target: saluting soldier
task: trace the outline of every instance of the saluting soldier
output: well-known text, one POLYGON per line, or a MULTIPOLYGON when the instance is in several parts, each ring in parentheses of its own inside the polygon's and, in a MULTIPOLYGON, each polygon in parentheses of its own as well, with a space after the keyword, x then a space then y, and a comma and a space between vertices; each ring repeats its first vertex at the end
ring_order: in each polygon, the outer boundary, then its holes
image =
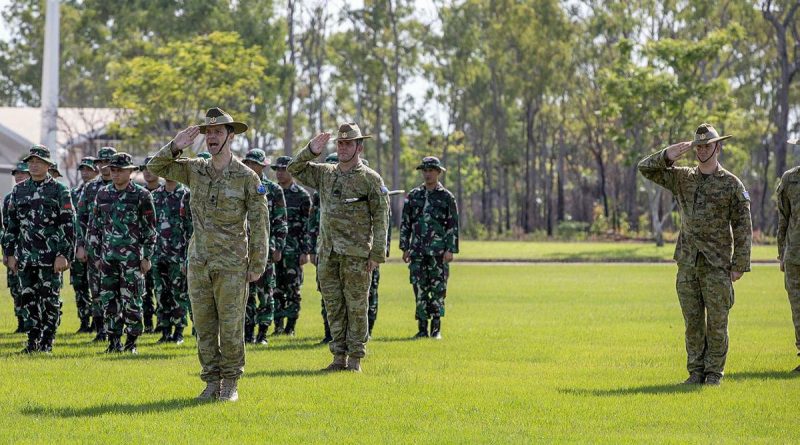
POLYGON ((454 255, 459 252, 459 222, 457 205, 454 196, 439 181, 440 174, 447 171, 438 158, 430 156, 424 158, 417 168, 422 171, 424 183, 411 191, 406 198, 403 209, 399 243, 404 262, 409 263, 410 279, 416 298, 416 318, 418 322, 418 330, 417 337, 430 337, 441 340, 441 319, 445 314, 445 304, 449 267, 454 255), (431 320, 429 333, 427 323, 431 320))
MULTIPOLYGON (((80 261, 76 261, 71 264, 70 275, 70 279, 75 295, 77 312, 80 322, 80 326, 77 333, 88 333, 92 332, 91 324, 92 306, 92 299, 89 286, 86 263, 80 261)), ((73 205, 77 205, 84 190, 87 184, 94 180, 98 175, 97 169, 94 165, 94 157, 85 157, 80 160, 78 168, 81 179, 81 183, 70 191, 73 205)))
MULTIPOLYGON (((317 254, 317 242, 319 234, 320 220, 320 201, 319 192, 315 191, 312 196, 312 203, 311 212, 306 229, 306 234, 311 263, 318 267, 317 254)), ((327 318, 327 314, 323 298, 321 298, 321 313, 324 325, 324 336, 319 344, 328 344, 332 339, 330 329, 327 318)), ((327 155, 324 162, 332 165, 338 164, 338 156, 335 152, 327 155)), ((317 290, 320 291, 318 274, 318 270, 315 278, 317 290)))
POLYGON ((26 158, 31 178, 14 186, 8 209, 8 219, 3 241, 4 254, 7 258, 7 267, 18 275, 20 284, 20 307, 28 336, 28 342, 22 353, 43 352, 51 353, 57 328, 60 324, 62 303, 60 296, 62 281, 62 272, 68 269, 73 257, 75 239, 74 234, 74 212, 69 190, 66 186, 54 180, 48 173, 48 167, 53 163, 48 148, 34 144, 26 158))
POLYGON ((733 136, 722 136, 709 124, 702 124, 695 131, 694 140, 674 144, 643 159, 637 166, 644 177, 672 192, 678 203, 681 217, 681 226, 674 257, 678 265, 676 288, 685 323, 685 338, 689 376, 684 383, 719 385, 723 377, 729 342, 727 329, 729 312, 734 303, 734 283, 750 270, 750 257, 752 234, 749 194, 737 177, 723 168, 718 161, 722 148, 722 141, 733 136), (696 167, 680 167, 673 164, 693 148, 698 162, 696 167))
MULTIPOLYGON (((780 269, 784 274, 785 288, 788 294, 795 334, 795 344, 798 351, 797 355, 800 356, 800 167, 794 167, 783 174, 776 189, 778 209, 778 228, 777 232, 778 256, 780 263, 780 269)), ((800 140, 791 140, 786 142, 793 145, 800 145, 800 140)), ((792 371, 800 374, 800 364, 792 371)))
MULTIPOLYGON (((6 267, 7 275, 7 285, 11 294, 14 306, 14 312, 17 319, 17 328, 14 333, 25 333, 25 325, 19 299, 20 295, 19 278, 10 268, 6 267)), ((30 178, 27 162, 19 161, 11 172, 16 185, 30 178)), ((8 219, 8 208, 11 201, 12 193, 10 192, 4 197, 2 211, 3 228, 5 229, 8 219)), ((7 267, 7 257, 3 254, 3 264, 7 267)))

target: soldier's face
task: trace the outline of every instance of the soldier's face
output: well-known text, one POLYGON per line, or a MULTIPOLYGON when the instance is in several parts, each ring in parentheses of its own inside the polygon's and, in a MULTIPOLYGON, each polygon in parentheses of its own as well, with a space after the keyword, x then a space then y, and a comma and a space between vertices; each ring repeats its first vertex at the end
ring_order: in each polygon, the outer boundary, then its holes
POLYGON ((441 172, 437 169, 433 168, 425 168, 422 172, 424 180, 426 184, 433 184, 437 183, 441 172))
POLYGON ((91 180, 96 177, 98 173, 93 169, 86 167, 81 167, 79 170, 81 178, 83 182, 87 182, 91 180))
POLYGON ((206 139, 206 145, 209 152, 213 155, 219 154, 221 150, 225 148, 227 142, 233 139, 233 133, 229 133, 227 128, 223 125, 214 125, 212 126, 206 127, 206 131, 205 135, 206 139))
POLYGON ((292 177, 290 173, 285 169, 287 168, 278 168, 274 171, 276 171, 276 178, 279 183, 284 184, 285 184, 292 181, 292 177))
POLYGON ((718 154, 715 150, 718 143, 716 142, 709 144, 700 144, 695 146, 695 149, 698 160, 702 162, 713 161, 718 154))
POLYGON ((18 171, 13 174, 16 183, 19 183, 24 181, 30 178, 30 174, 26 172, 20 172, 18 171))
POLYGON ((114 185, 119 187, 126 186, 130 180, 133 169, 126 169, 115 167, 109 167, 110 172, 112 181, 114 185))
POLYGON ((262 174, 264 168, 265 167, 253 161, 246 160, 243 163, 260 177, 262 174))
POLYGON ((364 146, 356 143, 358 142, 354 140, 338 140, 337 143, 337 153, 340 161, 347 162, 355 157, 356 154, 360 153, 364 146))
POLYGON ((48 163, 38 158, 33 157, 28 160, 28 166, 31 177, 36 180, 40 180, 45 178, 47 174, 49 167, 48 163))
POLYGON ((159 176, 156 175, 149 171, 149 170, 145 168, 142 172, 144 180, 149 183, 155 182, 159 180, 159 176))
POLYGON ((107 180, 111 179, 111 172, 109 166, 109 162, 111 161, 105 160, 101 161, 95 161, 95 164, 98 168, 99 169, 103 179, 107 180))

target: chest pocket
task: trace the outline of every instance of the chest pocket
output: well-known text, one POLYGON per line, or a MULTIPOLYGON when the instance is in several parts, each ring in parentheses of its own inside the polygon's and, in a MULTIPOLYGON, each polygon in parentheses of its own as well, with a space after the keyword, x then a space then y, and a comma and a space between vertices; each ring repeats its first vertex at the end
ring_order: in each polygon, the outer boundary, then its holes
POLYGON ((139 199, 138 195, 128 195, 119 202, 115 207, 114 217, 128 225, 133 224, 137 222, 138 214, 139 199))
POLYGON ((238 187, 223 189, 225 183, 218 183, 211 187, 212 195, 209 202, 217 202, 213 212, 215 222, 222 224, 235 224, 240 220, 245 211, 245 191, 238 187))

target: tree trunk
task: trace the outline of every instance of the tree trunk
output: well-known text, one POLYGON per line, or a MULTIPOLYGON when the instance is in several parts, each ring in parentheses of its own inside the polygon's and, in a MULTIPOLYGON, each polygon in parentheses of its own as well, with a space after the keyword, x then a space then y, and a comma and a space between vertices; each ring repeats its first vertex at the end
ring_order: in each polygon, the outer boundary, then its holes
POLYGON ((289 56, 289 70, 291 71, 285 108, 286 114, 286 124, 283 141, 285 155, 290 156, 293 151, 293 108, 295 97, 295 84, 296 70, 295 72, 296 57, 294 37, 294 22, 295 0, 287 0, 287 29, 289 56))

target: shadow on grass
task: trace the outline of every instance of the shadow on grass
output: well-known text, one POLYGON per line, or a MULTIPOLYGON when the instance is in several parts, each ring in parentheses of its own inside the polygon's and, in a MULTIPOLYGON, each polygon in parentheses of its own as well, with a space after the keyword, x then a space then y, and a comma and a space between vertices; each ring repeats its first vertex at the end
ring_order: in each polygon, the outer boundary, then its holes
POLYGON ((193 397, 189 399, 175 399, 156 401, 139 404, 128 403, 112 404, 110 403, 81 408, 32 406, 22 408, 20 412, 24 415, 37 417, 42 416, 64 418, 89 417, 93 417, 106 414, 127 414, 167 412, 180 410, 208 403, 196 401, 193 397))
POLYGON ((726 374, 723 380, 739 381, 752 380, 791 380, 800 378, 800 373, 792 372, 788 371, 757 371, 739 372, 726 374))
POLYGON ((246 372, 243 376, 243 378, 266 377, 306 377, 330 375, 337 374, 330 372, 326 372, 315 369, 310 370, 308 369, 299 369, 291 370, 277 369, 275 370, 264 370, 252 372, 246 372))
POLYGON ((592 251, 565 253, 553 253, 543 256, 548 261, 573 262, 669 262, 673 261, 658 255, 639 254, 640 247, 632 247, 624 249, 613 249, 597 251, 592 251))
POLYGON ((418 338, 413 335, 407 337, 403 336, 385 337, 373 337, 369 342, 376 342, 380 343, 387 342, 401 342, 416 341, 420 341, 429 340, 426 338, 418 338))
POLYGON ((663 394, 675 394, 695 392, 701 389, 703 385, 683 385, 675 383, 673 384, 655 385, 651 385, 635 387, 608 389, 577 389, 567 388, 558 390, 560 393, 569 395, 592 396, 604 397, 609 396, 619 396, 645 394, 652 394, 656 395, 663 394))
POLYGON ((321 344, 317 341, 314 340, 308 341, 289 340, 285 342, 275 342, 271 341, 267 346, 259 345, 246 345, 248 354, 251 353, 267 352, 271 350, 301 350, 318 349, 323 347, 327 348, 327 345, 321 344))

